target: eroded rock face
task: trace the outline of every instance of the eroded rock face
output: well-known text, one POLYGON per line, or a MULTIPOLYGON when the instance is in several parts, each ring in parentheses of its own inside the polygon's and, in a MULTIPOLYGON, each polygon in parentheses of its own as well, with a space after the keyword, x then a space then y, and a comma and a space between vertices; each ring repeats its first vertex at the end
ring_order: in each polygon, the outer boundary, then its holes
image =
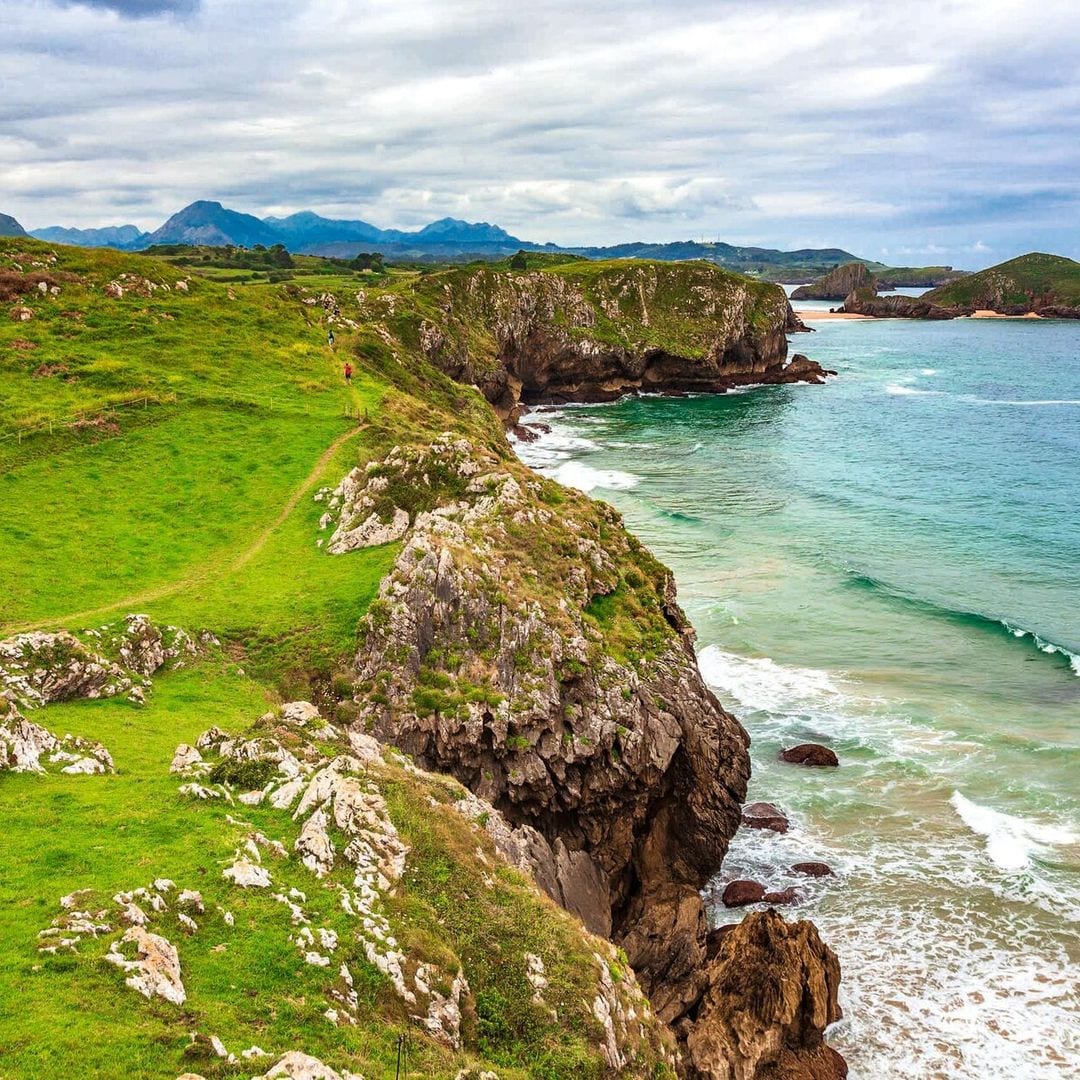
POLYGON ((809 922, 788 923, 774 910, 749 915, 735 929, 716 939, 716 956, 708 963, 708 988, 686 1041, 688 1063, 701 1080, 751 1080, 767 1076, 772 1080, 838 1080, 848 1073, 842 1059, 824 1044, 821 1032, 841 1015, 837 999, 840 974, 838 961, 809 922))
MULTIPOLYGON (((675 601, 671 575, 640 550, 608 506, 559 492, 560 510, 553 510, 545 481, 462 440, 444 439, 426 451, 394 452, 392 460, 427 453, 427 469, 459 498, 418 513, 403 549, 364 622, 355 670, 361 716, 357 724, 414 756, 423 767, 450 772, 499 810, 513 829, 532 828, 547 844, 520 837, 538 865, 537 881, 594 929, 622 939, 645 914, 640 898, 675 884, 694 894, 719 863, 737 823, 748 771, 745 731, 718 704, 698 673, 689 628, 675 601), (605 597, 643 608, 650 634, 640 655, 614 656, 606 648, 600 617, 605 597), (538 549, 539 559, 522 560, 521 548, 538 549)), ((650 974, 634 964, 647 985, 650 974)))
POLYGON ((835 268, 811 284, 802 286, 794 290, 789 298, 793 301, 804 300, 843 300, 856 289, 874 287, 875 278, 864 264, 856 261, 844 264, 835 268))
POLYGON ((786 333, 805 330, 779 287, 747 282, 708 264, 649 264, 578 276, 575 272, 506 274, 488 268, 464 271, 444 281, 439 319, 422 323, 419 334, 426 357, 456 379, 477 384, 503 418, 516 423, 522 403, 611 400, 629 391, 720 391, 747 383, 803 381, 800 371, 785 371, 786 333))

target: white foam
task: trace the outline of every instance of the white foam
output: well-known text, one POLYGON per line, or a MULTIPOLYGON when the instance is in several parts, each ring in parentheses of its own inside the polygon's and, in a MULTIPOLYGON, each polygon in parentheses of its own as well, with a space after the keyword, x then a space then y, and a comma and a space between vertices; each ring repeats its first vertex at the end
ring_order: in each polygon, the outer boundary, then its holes
POLYGON ((1014 637, 1021 638, 1031 637, 1034 643, 1039 650, 1051 655, 1061 655, 1067 659, 1071 668, 1076 675, 1080 678, 1080 656, 1063 647, 1042 638, 1037 634, 1020 627, 1016 627, 1003 620, 1003 624, 1014 637))
POLYGON ((608 469, 596 469, 577 461, 570 460, 544 471, 561 483, 587 493, 596 489, 615 490, 627 490, 634 487, 639 481, 639 477, 627 472, 608 469))
POLYGON ((894 395, 939 396, 942 392, 938 391, 922 390, 908 385, 897 383, 889 383, 885 388, 887 393, 894 395))
POLYGON ((932 368, 922 368, 921 374, 925 376, 932 376, 938 374, 938 369, 932 368))
POLYGON ((960 399, 967 402, 986 405, 1005 406, 1080 406, 1080 399, 990 399, 969 395, 963 395, 960 399))
POLYGON ((782 666, 769 657, 751 658, 724 651, 714 644, 703 648, 698 656, 699 666, 707 684, 733 698, 744 707, 756 711, 787 712, 804 710, 808 706, 837 706, 847 695, 830 672, 817 669, 782 666))
POLYGON ((986 838, 986 854, 997 866, 1006 871, 1018 871, 1029 867, 1031 857, 1050 846, 1080 843, 1080 836, 1062 827, 1041 824, 976 804, 956 790, 949 801, 967 826, 974 832, 986 838))

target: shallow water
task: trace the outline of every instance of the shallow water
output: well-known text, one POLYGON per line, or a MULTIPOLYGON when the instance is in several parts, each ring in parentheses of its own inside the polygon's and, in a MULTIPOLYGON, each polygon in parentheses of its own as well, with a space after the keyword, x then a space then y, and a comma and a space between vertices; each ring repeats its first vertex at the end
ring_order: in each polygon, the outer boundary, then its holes
MULTIPOLYGON (((553 424, 553 434, 518 450, 529 463, 617 505, 633 529, 675 570, 683 603, 698 632, 704 677, 753 735, 751 797, 781 804, 794 822, 787 836, 740 831, 716 883, 749 875, 776 889, 795 884, 803 900, 797 914, 813 918, 842 959, 844 1018, 830 1035, 859 1080, 1080 1078, 1080 430, 1080 323, 961 321, 943 323, 820 321, 817 333, 791 343, 841 374, 826 387, 766 387, 720 397, 632 399, 606 406, 574 407, 537 418, 553 424), (824 741, 842 758, 839 770, 804 770, 777 762, 778 749, 802 741, 824 741), (790 863, 813 859, 833 865, 837 878, 810 881, 790 872, 790 863)), ((713 907, 716 923, 741 916, 713 907)))

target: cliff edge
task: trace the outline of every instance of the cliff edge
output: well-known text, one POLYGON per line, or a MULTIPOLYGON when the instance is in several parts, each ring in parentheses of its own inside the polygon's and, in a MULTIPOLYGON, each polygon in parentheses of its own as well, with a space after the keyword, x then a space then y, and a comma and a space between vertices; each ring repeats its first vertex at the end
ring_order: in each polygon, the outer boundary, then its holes
POLYGON ((806 330, 778 286, 751 281, 707 263, 622 262, 610 263, 562 263, 543 270, 521 273, 471 267, 430 276, 416 289, 417 306, 424 316, 414 333, 425 357, 457 380, 477 385, 503 419, 515 423, 522 406, 543 402, 608 401, 629 392, 720 391, 745 384, 824 381, 826 372, 805 357, 796 368, 787 363, 787 334, 806 330))

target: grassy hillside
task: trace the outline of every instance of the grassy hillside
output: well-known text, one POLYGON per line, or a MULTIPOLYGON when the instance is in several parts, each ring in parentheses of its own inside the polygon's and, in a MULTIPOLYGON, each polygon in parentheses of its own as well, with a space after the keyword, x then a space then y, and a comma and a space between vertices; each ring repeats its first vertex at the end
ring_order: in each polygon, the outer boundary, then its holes
POLYGON ((1037 309, 1044 306, 1080 307, 1080 263, 1064 257, 1040 253, 1031 253, 976 273, 924 295, 923 299, 944 307, 960 307, 1000 310, 1008 308, 1037 309))
MULTIPOLYGON (((401 885, 387 903, 386 918, 406 950, 447 972, 460 963, 472 987, 457 1051, 423 1033, 381 969, 358 946, 337 894, 349 881, 339 870, 320 880, 294 857, 270 861, 275 887, 299 890, 310 924, 336 931, 342 944, 329 969, 303 962, 287 907, 265 891, 236 889, 221 877, 245 836, 255 830, 291 849, 301 827, 285 811, 186 799, 168 768, 175 748, 210 728, 266 734, 281 701, 314 699, 327 717, 349 717, 351 688, 339 676, 357 630, 400 546, 392 543, 331 558, 316 545, 321 508, 312 494, 397 443, 453 430, 507 454, 501 429, 483 398, 424 365, 409 348, 418 321, 405 304, 434 302, 436 276, 402 273, 370 286, 351 273, 285 282, 219 283, 158 259, 0 239, 0 436, 0 639, 29 628, 92 628, 135 610, 193 630, 209 628, 220 638, 193 666, 157 676, 144 708, 120 699, 53 704, 29 714, 36 724, 103 742, 116 762, 115 776, 0 774, 0 805, 9 838, 0 883, 0 998, 19 1005, 0 1011, 0 1073, 4 1079, 137 1076, 171 1080, 187 1070, 212 1078, 252 1075, 295 1048, 374 1080, 395 1075, 398 1035, 408 1033, 410 1075, 450 1079, 463 1070, 496 1069, 501 1080, 610 1076, 593 999, 605 979, 623 996, 633 984, 619 958, 497 857, 484 830, 446 807, 463 793, 457 784, 414 772, 391 754, 364 773, 409 852, 401 885), (158 877, 203 893, 199 932, 187 936, 174 903, 153 925, 179 949, 188 998, 183 1007, 137 995, 105 958, 107 942, 87 937, 75 952, 37 953, 38 934, 62 914, 59 897, 88 887, 87 906, 109 908, 113 894, 147 885, 158 877), (324 1016, 339 961, 348 961, 358 1002, 354 1023, 333 1024, 324 1016), (220 1037, 231 1054, 258 1045, 271 1057, 230 1062, 189 1043, 192 1032, 220 1037), (548 986, 536 1001, 526 954, 541 956, 548 986), (326 319, 337 303, 335 348, 326 342, 326 319), (358 369, 352 387, 340 377, 345 357, 358 369)), ((645 1014, 644 1039, 625 1075, 668 1076, 661 1029, 645 1014)), ((333 757, 341 748, 320 742, 310 752, 333 757)))

